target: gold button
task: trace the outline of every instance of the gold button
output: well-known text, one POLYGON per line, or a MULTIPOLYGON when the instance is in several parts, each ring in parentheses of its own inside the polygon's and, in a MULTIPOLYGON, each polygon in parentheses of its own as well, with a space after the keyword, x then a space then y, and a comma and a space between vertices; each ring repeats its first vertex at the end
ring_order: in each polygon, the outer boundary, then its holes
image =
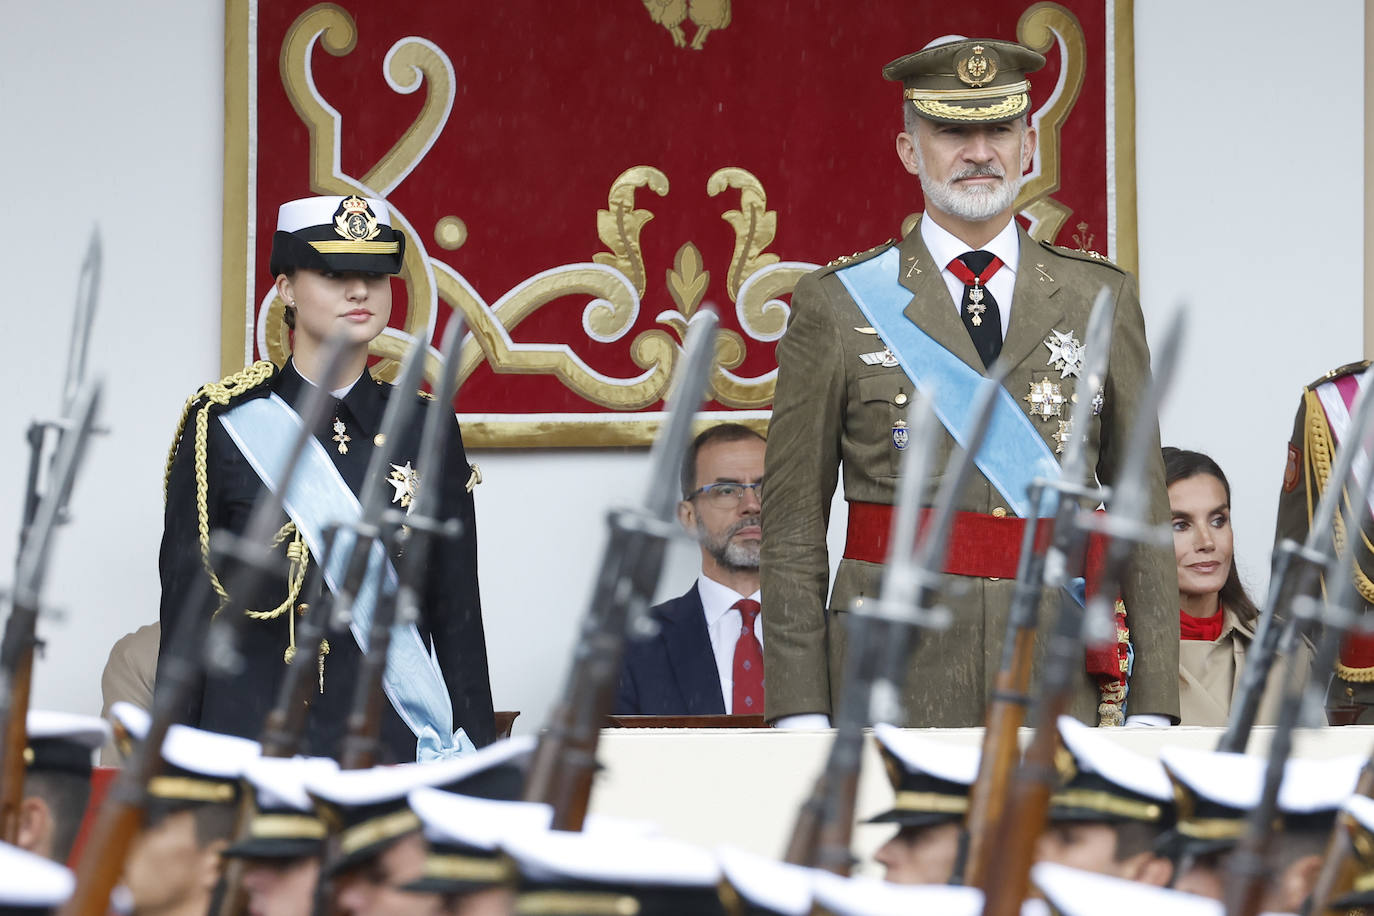
POLYGON ((899 392, 894 398, 894 404, 899 407, 907 405, 908 397, 904 392, 899 392))
POLYGON ((1007 515, 1007 511, 1004 507, 995 507, 992 511, 992 515, 997 518, 1002 518, 1007 515))
POLYGON ((383 446, 385 443, 385 434, 379 433, 374 436, 373 443, 374 441, 374 446, 379 447, 383 446))

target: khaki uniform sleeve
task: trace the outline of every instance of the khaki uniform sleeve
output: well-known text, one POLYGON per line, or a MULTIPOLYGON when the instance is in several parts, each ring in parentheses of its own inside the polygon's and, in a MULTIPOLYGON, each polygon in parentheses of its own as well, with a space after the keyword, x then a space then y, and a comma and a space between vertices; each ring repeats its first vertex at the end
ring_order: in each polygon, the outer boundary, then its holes
POLYGON ((799 283, 793 295, 791 322, 776 350, 779 372, 767 446, 762 511, 763 534, 761 568, 766 680, 766 715, 769 720, 796 714, 831 712, 827 652, 827 615, 825 609, 829 567, 826 537, 831 502, 837 482, 840 459, 845 377, 828 285, 813 273, 799 283))
MULTIPOLYGON (((1127 715, 1154 714, 1179 719, 1179 632, 1177 566, 1172 549, 1167 546, 1136 546, 1122 589, 1135 656, 1127 704, 1127 715)), ((1114 332, 1103 415, 1102 447, 1097 468, 1099 481, 1110 486, 1116 484, 1129 447, 1130 435, 1150 381, 1150 359, 1135 281, 1125 274, 1118 290, 1114 332)), ((1145 476, 1150 495, 1150 522, 1166 526, 1171 518, 1159 445, 1158 420, 1153 418, 1145 476)))

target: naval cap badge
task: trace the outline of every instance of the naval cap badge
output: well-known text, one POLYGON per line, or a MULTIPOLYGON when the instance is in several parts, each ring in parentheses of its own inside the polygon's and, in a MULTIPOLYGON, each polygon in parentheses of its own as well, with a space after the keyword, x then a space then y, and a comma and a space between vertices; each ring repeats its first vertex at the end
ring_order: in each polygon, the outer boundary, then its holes
POLYGON ((344 239, 352 241, 369 241, 381 233, 377 218, 366 201, 354 195, 343 199, 335 213, 334 224, 336 233, 344 239))
POLYGON ((1077 377, 1083 367, 1084 355, 1082 343, 1074 337, 1072 332, 1063 332, 1054 329, 1043 342, 1050 352, 1047 364, 1061 372, 1061 379, 1071 376, 1077 377))
POLYGON ((956 62, 956 74, 961 81, 973 88, 980 88, 986 83, 994 79, 998 71, 996 61, 985 56, 985 47, 980 44, 976 44, 972 47, 970 56, 956 62))

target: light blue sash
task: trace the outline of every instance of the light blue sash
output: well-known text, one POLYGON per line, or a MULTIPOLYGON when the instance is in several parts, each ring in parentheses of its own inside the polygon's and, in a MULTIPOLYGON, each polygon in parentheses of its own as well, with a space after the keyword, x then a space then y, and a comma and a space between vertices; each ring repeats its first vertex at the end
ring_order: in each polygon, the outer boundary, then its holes
MULTIPOLYGON (((417 738, 417 761, 451 757, 476 749, 463 729, 452 730, 452 708, 442 671, 413 624, 393 626, 382 687, 395 710, 417 738)), ((332 525, 347 526, 361 518, 362 508, 319 441, 310 436, 283 500, 284 508, 301 533, 317 563, 323 555, 326 530, 332 525)), ((247 400, 220 414, 220 421, 266 487, 276 494, 302 420, 278 394, 269 397, 247 400)), ((366 649, 380 586, 390 595, 398 589, 397 574, 382 545, 373 542, 366 575, 353 604, 352 636, 364 653, 366 649)), ((331 590, 337 592, 343 580, 354 534, 350 528, 341 527, 323 577, 331 590)))
MULTIPOLYGON (((987 378, 951 353, 902 313, 912 296, 898 281, 901 254, 894 246, 881 255, 835 272, 871 325, 921 393, 931 399, 936 416, 958 443, 964 447, 973 419, 971 413, 978 386, 987 378)), ((1033 478, 1058 478, 1060 469, 1054 454, 1010 393, 999 386, 988 432, 974 462, 1019 518, 1031 516, 1029 488, 1033 478)), ((1033 511, 1042 518, 1054 514, 1054 499, 1048 499, 1033 511)))

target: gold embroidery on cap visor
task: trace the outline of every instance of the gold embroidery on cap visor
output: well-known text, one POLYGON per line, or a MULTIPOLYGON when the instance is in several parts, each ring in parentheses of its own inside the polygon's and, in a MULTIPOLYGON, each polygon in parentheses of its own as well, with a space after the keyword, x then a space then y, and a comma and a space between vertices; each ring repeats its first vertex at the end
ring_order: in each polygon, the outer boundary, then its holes
POLYGON ((259 815, 252 820, 249 830, 249 835, 254 838, 273 839, 320 839, 326 836, 326 827, 323 821, 318 818, 307 815, 259 815))
POLYGON ((322 254, 374 254, 379 255, 396 254, 399 250, 399 242, 339 241, 329 240, 325 241, 312 241, 307 244, 322 254))
POLYGON ((1053 794, 1050 801, 1052 806, 1064 808, 1078 808, 1102 812, 1109 815, 1144 821, 1158 821, 1162 814, 1161 804, 1123 798, 1104 791, 1088 790, 1066 790, 1053 794))
POLYGON ((966 813, 968 809, 968 797, 943 795, 931 792, 900 791, 896 793, 894 808, 900 811, 943 813, 959 814, 966 813))
MULTIPOLYGON (((965 121, 982 121, 1009 120, 1025 113, 1030 107, 1028 94, 1023 92, 1007 97, 994 105, 971 107, 948 104, 931 99, 911 98, 911 102, 919 113, 934 118, 965 121)), ((908 94, 916 90, 907 90, 908 94)))
POLYGON ((202 780, 185 777, 159 776, 153 778, 148 784, 148 795, 158 798, 173 800, 205 802, 232 802, 235 796, 235 786, 231 783, 202 780))
POLYGON ((514 867, 508 860, 472 857, 452 854, 431 854, 426 857, 423 876, 441 879, 477 882, 500 883, 512 879, 514 875, 514 867))
POLYGON ((525 893, 518 896, 514 911, 522 916, 636 916, 640 911, 640 903, 636 898, 626 895, 606 893, 580 893, 569 891, 544 891, 525 893))
POLYGON ((421 824, 419 817, 407 809, 366 821, 340 832, 340 850, 345 855, 349 855, 368 846, 395 838, 420 828, 421 824))

